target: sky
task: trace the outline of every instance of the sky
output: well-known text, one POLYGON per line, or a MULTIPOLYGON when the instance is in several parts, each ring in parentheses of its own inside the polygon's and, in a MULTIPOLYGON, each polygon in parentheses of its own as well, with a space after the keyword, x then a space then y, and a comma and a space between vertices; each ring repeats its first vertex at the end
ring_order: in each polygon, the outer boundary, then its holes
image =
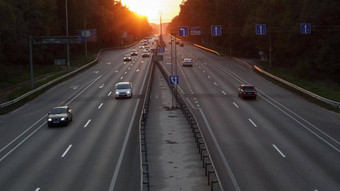
POLYGON ((162 21, 165 22, 170 22, 172 18, 178 15, 180 10, 179 5, 181 4, 182 0, 121 0, 122 4, 127 6, 130 10, 137 13, 137 14, 142 15, 148 17, 148 21, 151 23, 159 23, 160 19, 160 12, 162 12, 162 21))

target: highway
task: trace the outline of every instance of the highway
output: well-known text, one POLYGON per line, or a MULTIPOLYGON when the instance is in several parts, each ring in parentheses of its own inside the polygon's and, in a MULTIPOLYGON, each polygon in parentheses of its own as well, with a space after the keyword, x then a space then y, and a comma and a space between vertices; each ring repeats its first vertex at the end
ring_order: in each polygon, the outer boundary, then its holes
POLYGON ((145 90, 147 73, 150 69, 150 58, 145 58, 134 56, 132 61, 123 62, 123 55, 129 54, 131 49, 137 49, 137 45, 128 49, 107 51, 102 54, 97 64, 50 89, 37 98, 11 113, 0 117, 0 190, 7 191, 17 191, 22 190, 29 191, 92 190, 139 190, 140 188, 138 126, 145 90), (72 110, 73 120, 68 126, 48 128, 46 122, 47 114, 53 107, 60 105, 69 105, 72 110), (116 100, 114 96, 114 85, 120 81, 131 81, 133 86, 133 98, 116 100))
MULTIPOLYGON (((284 191, 288 190, 305 191, 340 191, 340 114, 326 110, 305 100, 297 95, 270 82, 255 73, 247 66, 231 58, 219 56, 184 43, 184 47, 177 47, 177 72, 179 76, 179 91, 194 114, 204 135, 224 191, 265 191, 284 191), (237 95, 237 87, 242 83, 248 83, 256 86, 258 93, 257 100, 242 100, 237 95), (181 67, 182 57, 191 57, 194 61, 194 67, 181 67)), ((123 63, 123 56, 136 46, 129 49, 106 51, 101 57, 98 64, 48 90, 37 98, 11 113, 0 116, 0 190, 12 191, 25 190, 39 191, 48 190, 140 190, 140 177, 138 135, 138 124, 146 81, 146 75, 150 69, 150 58, 134 57, 135 61, 123 63), (48 128, 46 122, 47 114, 54 105, 70 105, 74 116, 73 121, 66 127, 48 128), (115 100, 113 88, 118 81, 131 81, 133 85, 133 99, 115 100)), ((167 46, 162 65, 169 73, 171 70, 169 46, 167 46)), ((167 36, 165 40, 167 45, 170 40, 167 36)))
MULTIPOLYGON (((185 43, 184 47, 177 46, 177 73, 179 77, 179 86, 178 90, 192 110, 203 132, 224 190, 260 191, 267 190, 284 191, 288 190, 333 191, 340 190, 340 115, 317 106, 259 76, 247 66, 229 57, 218 56, 185 43), (255 85, 258 93, 257 100, 244 100, 238 97, 237 88, 241 83, 255 85), (193 67, 182 67, 181 62, 184 57, 191 57, 194 61, 193 67)), ((175 66, 171 69, 170 52, 165 52, 163 65, 169 74, 171 70, 175 70, 175 66)), ((168 36, 165 41, 170 50, 170 39, 168 36)))

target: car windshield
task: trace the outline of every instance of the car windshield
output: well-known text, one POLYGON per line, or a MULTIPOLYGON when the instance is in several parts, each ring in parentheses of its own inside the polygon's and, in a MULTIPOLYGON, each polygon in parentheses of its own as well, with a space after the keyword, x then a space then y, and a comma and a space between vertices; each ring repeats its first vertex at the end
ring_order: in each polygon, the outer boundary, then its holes
POLYGON ((130 89, 130 85, 128 84, 118 84, 116 89, 130 89))
POLYGON ((244 89, 242 90, 254 90, 256 89, 252 86, 246 86, 242 88, 244 89))
POLYGON ((67 109, 65 108, 54 108, 53 110, 52 108, 51 114, 58 114, 67 113, 67 109))

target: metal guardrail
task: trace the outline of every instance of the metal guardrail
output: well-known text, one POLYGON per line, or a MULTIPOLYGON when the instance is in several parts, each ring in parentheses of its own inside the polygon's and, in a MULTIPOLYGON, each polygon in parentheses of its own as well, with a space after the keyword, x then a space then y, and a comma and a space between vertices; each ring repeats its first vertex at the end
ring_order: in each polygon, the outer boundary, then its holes
MULTIPOLYGON (((204 136, 197 122, 197 121, 189 107, 187 105, 182 96, 177 91, 173 91, 174 87, 170 86, 177 102, 177 103, 183 112, 190 125, 196 144, 197 144, 198 152, 202 161, 202 166, 205 170, 205 176, 207 176, 208 181, 208 185, 210 185, 212 191, 214 190, 214 185, 217 184, 217 185, 216 189, 223 190, 223 189, 220 183, 220 180, 210 155, 209 150, 205 141, 204 136)), ((166 80, 170 78, 169 77, 167 73, 162 66, 158 63, 157 64, 163 76, 166 80)))
MULTIPOLYGON (((300 87, 296 85, 282 79, 267 72, 254 65, 254 68, 258 71, 268 76, 297 90, 323 102, 337 108, 340 108, 340 102, 337 102, 323 97, 311 92, 300 87)), ((202 46, 195 44, 193 45, 204 50, 220 55, 218 52, 202 46)), ((234 57, 232 58, 238 61, 251 67, 250 64, 234 57)))
POLYGON ((140 152, 140 162, 141 182, 141 191, 145 190, 144 189, 144 186, 147 186, 147 190, 149 191, 150 187, 149 174, 149 170, 147 154, 146 130, 146 126, 148 113, 149 109, 150 97, 151 93, 153 76, 154 72, 154 63, 150 61, 151 67, 151 72, 147 75, 150 75, 147 85, 143 107, 140 119, 139 128, 139 132, 140 152))
POLYGON ((254 68, 258 71, 280 82, 285 84, 301 92, 310 96, 323 102, 333 106, 333 107, 340 108, 340 103, 320 96, 316 94, 302 88, 296 85, 282 79, 267 72, 263 70, 255 65, 254 64, 254 68))
MULTIPOLYGON (((108 50, 121 49, 119 48, 104 48, 106 49, 101 49, 94 60, 87 64, 71 72, 64 75, 49 82, 39 87, 28 92, 24 94, 19 97, 7 102, 3 103, 0 104, 0 108, 4 108, 5 107, 16 103, 33 94, 49 86, 66 78, 80 71, 94 63, 99 59, 101 53, 108 50)), ((133 43, 133 44, 126 46, 120 48, 127 48, 132 46, 136 44, 137 43, 133 43)))

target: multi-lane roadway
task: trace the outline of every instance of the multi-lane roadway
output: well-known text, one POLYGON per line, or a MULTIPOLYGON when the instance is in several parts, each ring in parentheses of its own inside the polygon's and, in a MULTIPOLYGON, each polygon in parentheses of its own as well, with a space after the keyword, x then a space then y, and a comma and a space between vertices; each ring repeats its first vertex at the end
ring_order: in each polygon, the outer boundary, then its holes
MULTIPOLYGON (((179 75, 179 90, 194 113, 203 132, 224 190, 247 190, 251 191, 258 190, 283 191, 290 190, 319 191, 323 190, 332 191, 340 190, 340 114, 326 110, 305 100, 297 95, 286 90, 270 82, 256 74, 249 66, 230 58, 222 57, 199 49, 185 43, 184 47, 177 47, 177 74, 179 75), (238 97, 237 89, 241 83, 256 85, 258 95, 256 100, 244 100, 238 97), (181 61, 185 57, 193 58, 194 62, 193 67, 183 67, 181 61)), ((163 64, 170 75, 171 70, 170 53, 168 53, 163 64)), ((171 40, 166 38, 167 43, 171 40)))
MULTIPOLYGON (((147 74, 150 69, 150 57, 132 56, 133 61, 123 62, 123 55, 130 54, 130 50, 136 46, 128 49, 107 51, 100 56, 98 64, 50 89, 34 100, 26 104, 15 111, 0 117, 0 190, 7 191, 18 191, 23 190, 28 191, 59 190, 136 190, 140 189, 139 156, 138 125, 143 97, 147 74), (73 115, 73 120, 68 126, 62 127, 48 128, 46 122, 47 114, 53 106, 70 105, 73 115), (121 81, 128 81, 132 83, 134 96, 130 99, 122 99, 116 100, 114 96, 114 87, 116 83, 121 81)), ((138 50, 140 54, 143 50, 138 50)))
MULTIPOLYGON (((335 191, 340 190, 340 115, 317 106, 259 76, 247 66, 231 58, 218 56, 185 43, 184 47, 177 47, 177 73, 179 77, 179 85, 178 89, 193 112, 203 133, 224 191, 231 190, 253 191, 260 190, 335 191), (237 95, 237 87, 242 83, 255 85, 258 93, 257 100, 242 100, 237 95), (193 67, 181 67, 181 60, 184 56, 193 58, 193 67)), ((123 55, 129 53, 130 49, 106 51, 101 57, 98 64, 47 91, 39 97, 13 112, 0 117, 0 190, 140 190, 140 178, 138 136, 138 119, 140 114, 147 74, 150 69, 150 58, 135 57, 133 62, 122 62, 123 55), (47 112, 55 105, 68 105, 72 108, 74 119, 67 127, 55 128, 48 128, 46 122, 47 112), (115 100, 113 88, 118 81, 130 81, 133 85, 133 99, 115 100)), ((170 74, 171 68, 170 49, 168 45, 164 54, 163 66, 170 74)), ((166 37, 167 46, 170 39, 166 37)))

